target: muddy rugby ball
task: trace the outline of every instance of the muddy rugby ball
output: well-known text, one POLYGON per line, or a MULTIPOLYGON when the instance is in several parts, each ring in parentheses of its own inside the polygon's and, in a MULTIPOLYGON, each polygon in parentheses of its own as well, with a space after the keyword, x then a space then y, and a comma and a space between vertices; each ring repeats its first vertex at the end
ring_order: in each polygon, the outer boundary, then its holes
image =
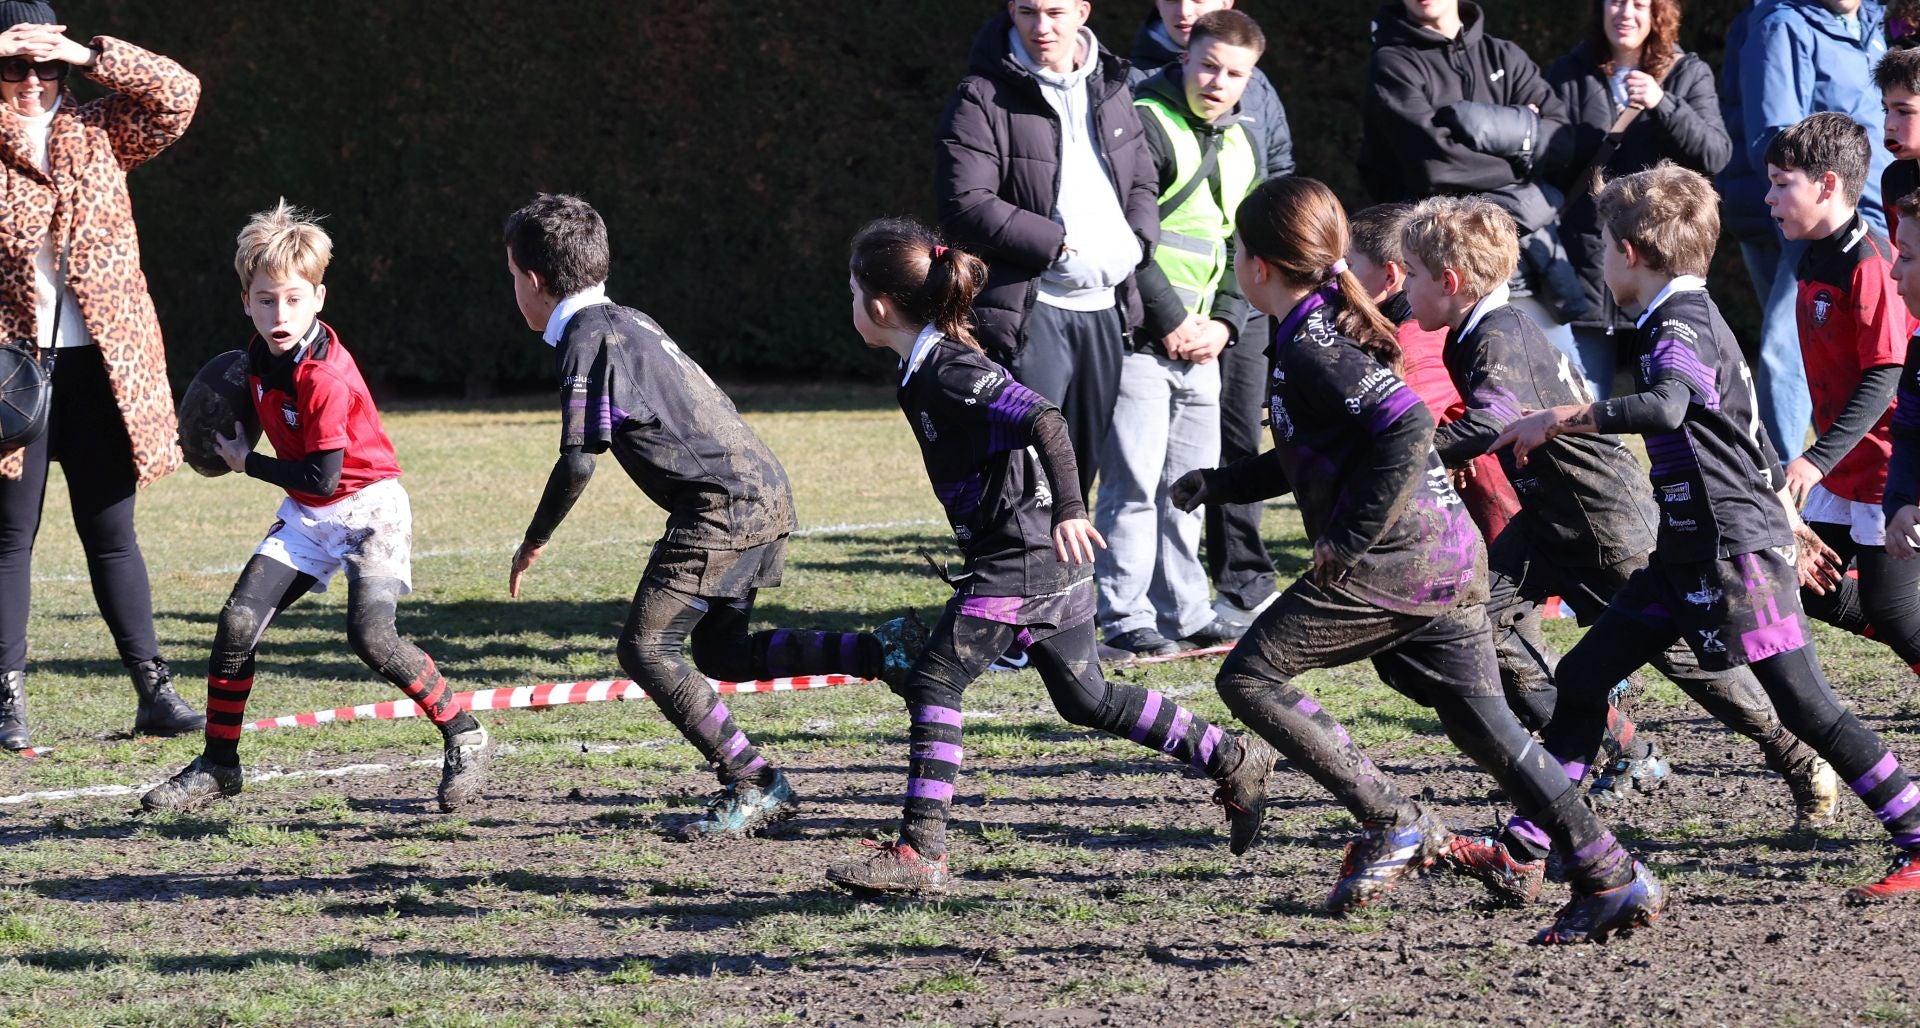
POLYGON ((262 432, 249 393, 247 354, 240 350, 231 350, 214 357, 195 376, 182 396, 177 413, 180 442, 186 463, 203 476, 212 477, 228 474, 231 470, 218 454, 215 445, 214 432, 230 436, 237 421, 244 426, 250 446, 256 444, 262 432))

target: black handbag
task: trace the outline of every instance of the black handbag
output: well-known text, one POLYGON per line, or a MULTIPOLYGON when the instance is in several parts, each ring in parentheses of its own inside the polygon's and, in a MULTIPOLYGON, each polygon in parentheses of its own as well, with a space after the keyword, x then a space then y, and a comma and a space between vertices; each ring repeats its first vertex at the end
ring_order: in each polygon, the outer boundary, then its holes
POLYGON ((52 386, 49 372, 64 313, 67 267, 67 248, 63 241, 59 269, 59 293, 56 303, 52 336, 49 347, 39 347, 36 339, 22 339, 0 347, 0 453, 21 449, 37 441, 47 431, 52 395, 52 386))

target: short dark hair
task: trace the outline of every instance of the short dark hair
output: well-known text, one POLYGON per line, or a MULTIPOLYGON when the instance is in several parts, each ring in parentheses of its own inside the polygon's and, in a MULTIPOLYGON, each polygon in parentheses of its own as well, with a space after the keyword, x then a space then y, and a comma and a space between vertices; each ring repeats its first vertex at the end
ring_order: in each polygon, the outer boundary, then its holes
POLYGON ((1814 114, 1785 129, 1770 142, 1765 155, 1766 163, 1787 171, 1798 170, 1812 180, 1833 171, 1841 181, 1843 194, 1850 204, 1857 204, 1863 191, 1871 157, 1871 149, 1866 130, 1847 116, 1837 112, 1823 112, 1814 114))
POLYGON ((1405 264, 1402 239, 1405 228, 1413 213, 1414 205, 1406 203, 1384 203, 1367 207, 1350 217, 1351 248, 1364 256, 1375 265, 1382 267, 1389 263, 1405 264))
POLYGON ((1883 92, 1892 87, 1899 86, 1911 93, 1920 94, 1920 48, 1908 46, 1890 49, 1875 66, 1873 74, 1874 85, 1883 92))
POLYGON ((550 294, 565 298, 606 281, 610 262, 608 236, 604 221, 591 205, 575 195, 543 193, 508 217, 503 232, 505 245, 518 269, 538 274, 550 294))
POLYGON ((1257 54, 1265 54, 1266 37, 1256 21, 1245 13, 1228 8, 1209 13, 1196 20, 1189 34, 1188 50, 1199 49, 1201 39, 1212 39, 1227 45, 1251 50, 1257 54))

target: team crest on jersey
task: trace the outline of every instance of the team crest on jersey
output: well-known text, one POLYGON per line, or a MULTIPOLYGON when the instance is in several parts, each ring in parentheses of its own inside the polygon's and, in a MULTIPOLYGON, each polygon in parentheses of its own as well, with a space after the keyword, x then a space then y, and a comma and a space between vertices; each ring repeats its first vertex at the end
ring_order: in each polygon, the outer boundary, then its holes
POLYGON ((282 416, 288 427, 297 429, 300 425, 299 415, 296 409, 290 404, 285 404, 282 408, 282 416))
POLYGON ((937 440, 938 434, 933 421, 929 413, 923 410, 919 413, 923 436, 929 444, 937 440))
POLYGON ((1273 428, 1280 438, 1285 441, 1292 441, 1294 434, 1294 427, 1283 401, 1277 393, 1270 398, 1270 422, 1273 428))
POLYGON ((1830 318, 1834 304, 1832 293, 1822 288, 1815 296, 1812 303, 1812 315, 1816 325, 1825 326, 1830 318))

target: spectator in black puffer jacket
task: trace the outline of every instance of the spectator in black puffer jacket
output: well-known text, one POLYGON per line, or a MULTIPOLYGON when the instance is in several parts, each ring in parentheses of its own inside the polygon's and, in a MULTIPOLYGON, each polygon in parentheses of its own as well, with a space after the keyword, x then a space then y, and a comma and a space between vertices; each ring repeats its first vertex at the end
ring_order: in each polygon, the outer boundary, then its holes
MULTIPOLYGON (((1204 518, 1207 571, 1219 596, 1213 608, 1218 617, 1245 627, 1276 598, 1276 570, 1261 534, 1263 502, 1206 505, 1204 518)), ((1269 364, 1266 353, 1272 322, 1252 308, 1237 343, 1220 354, 1220 464, 1225 465, 1261 452, 1269 364)), ((1151 14, 1135 38, 1132 56, 1134 86, 1181 57, 1194 23, 1205 14, 1234 7, 1234 0, 1155 0, 1151 14)), ((1290 129, 1280 96, 1264 72, 1256 70, 1240 102, 1241 124, 1249 133, 1262 160, 1259 180, 1295 174, 1295 163, 1290 129)))
POLYGON ((1363 138, 1358 170, 1376 202, 1413 202, 1437 195, 1478 195, 1506 209, 1519 226, 1522 258, 1511 286, 1512 304, 1537 322, 1555 346, 1574 357, 1573 338, 1568 322, 1585 314, 1586 300, 1557 233, 1561 196, 1539 178, 1538 170, 1564 161, 1565 111, 1536 66, 1520 45, 1488 34, 1484 10, 1468 0, 1394 0, 1378 8, 1372 24, 1373 53, 1363 105, 1363 138))
POLYGON ((1682 4, 1675 0, 1589 0, 1589 36, 1550 67, 1546 77, 1567 111, 1571 144, 1566 162, 1547 176, 1566 196, 1560 235, 1584 287, 1591 308, 1574 322, 1575 341, 1585 377, 1596 400, 1610 397, 1617 367, 1615 338, 1634 331, 1634 318, 1619 310, 1604 286, 1602 241, 1590 188, 1591 173, 1611 125, 1628 108, 1640 109, 1601 168, 1606 179, 1650 168, 1663 159, 1711 177, 1727 164, 1733 149, 1721 116, 1712 68, 1700 57, 1677 48, 1682 4))

